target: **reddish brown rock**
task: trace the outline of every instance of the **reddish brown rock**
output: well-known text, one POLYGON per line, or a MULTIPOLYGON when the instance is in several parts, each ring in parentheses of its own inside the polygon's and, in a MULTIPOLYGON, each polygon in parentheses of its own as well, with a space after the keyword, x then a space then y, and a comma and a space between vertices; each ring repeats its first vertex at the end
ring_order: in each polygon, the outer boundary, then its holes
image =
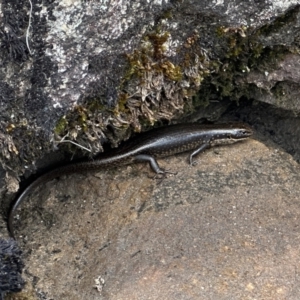
POLYGON ((35 289, 50 299, 198 299, 298 299, 300 295, 298 274, 299 246, 299 219, 300 215, 299 186, 300 179, 299 166, 291 157, 270 145, 266 146, 254 139, 237 145, 212 149, 199 156, 197 167, 187 165, 186 154, 160 161, 161 165, 178 173, 160 181, 149 178, 152 174, 147 165, 134 165, 92 174, 68 176, 58 181, 51 181, 40 190, 27 205, 23 205, 17 235, 23 249, 27 254, 26 268, 27 280, 33 283, 35 289))

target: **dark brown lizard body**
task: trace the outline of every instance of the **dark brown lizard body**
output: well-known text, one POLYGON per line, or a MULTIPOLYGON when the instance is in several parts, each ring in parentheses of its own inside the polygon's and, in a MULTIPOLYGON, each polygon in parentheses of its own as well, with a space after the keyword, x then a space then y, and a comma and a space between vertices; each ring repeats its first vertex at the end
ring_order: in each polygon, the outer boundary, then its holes
POLYGON ((155 158, 168 156, 188 151, 193 150, 189 157, 190 164, 193 164, 193 157, 208 148, 216 145, 231 144, 246 139, 252 135, 252 130, 247 126, 243 124, 235 124, 207 125, 193 123, 189 124, 183 124, 173 125, 152 130, 140 134, 134 138, 126 142, 121 146, 107 153, 100 154, 93 160, 81 162, 73 163, 54 169, 42 175, 25 188, 15 201, 11 207, 8 218, 8 228, 12 237, 14 237, 13 219, 17 209, 24 200, 37 186, 50 180, 65 174, 112 167, 139 162, 149 162, 152 169, 158 174, 163 174, 164 172, 158 165, 155 158))

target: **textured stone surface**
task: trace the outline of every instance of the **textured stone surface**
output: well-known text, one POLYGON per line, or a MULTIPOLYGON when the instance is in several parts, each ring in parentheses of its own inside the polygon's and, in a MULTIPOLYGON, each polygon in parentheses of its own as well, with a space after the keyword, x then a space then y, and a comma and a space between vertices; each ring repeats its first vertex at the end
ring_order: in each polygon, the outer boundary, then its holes
MULTIPOLYGON (((221 157, 209 151, 196 168, 190 168, 173 158, 169 160, 172 169, 181 168, 178 176, 169 177, 159 184, 147 177, 147 167, 136 166, 93 175, 71 176, 68 181, 49 182, 35 199, 42 200, 39 208, 30 203, 20 216, 24 246, 27 251, 27 278, 42 297, 80 299, 87 294, 92 299, 100 298, 100 293, 93 289, 94 279, 98 278, 98 288, 105 279, 102 294, 104 299, 141 299, 140 290, 150 299, 163 295, 167 298, 196 299, 203 295, 219 299, 231 297, 281 298, 298 299, 297 228, 298 209, 296 199, 299 188, 298 168, 286 154, 272 151, 273 145, 265 137, 271 137, 299 160, 299 54, 300 1, 242 1, 238 0, 210 1, 116 1, 42 0, 30 1, 2 0, 0 6, 0 161, 7 174, 1 171, 0 195, 16 193, 20 174, 32 172, 38 159, 46 155, 45 165, 50 163, 48 153, 66 145, 65 140, 75 141, 93 152, 101 151, 104 140, 114 145, 144 127, 150 127, 156 121, 168 121, 199 106, 226 99, 254 98, 292 111, 296 116, 265 106, 247 108, 254 113, 247 119, 255 128, 262 127, 265 135, 259 138, 269 146, 270 150, 257 143, 251 151, 246 144, 237 146, 240 151, 221 152, 221 157)), ((222 103, 217 109, 213 105, 194 114, 215 121, 228 106, 222 103)), ((2 221, 0 227, 1 236, 6 234, 5 206, 1 200, 2 221)), ((75 146, 63 148, 69 153, 91 155, 75 146)))
POLYGON ((283 149, 290 154, 291 154, 296 161, 300 162, 300 149, 299 145, 300 137, 300 117, 296 114, 294 114, 289 111, 266 104, 254 102, 251 106, 247 105, 245 106, 241 105, 238 109, 234 108, 228 111, 226 115, 227 121, 231 120, 237 115, 251 124, 255 131, 260 132, 259 139, 268 144, 268 140, 272 140, 283 149))
MULTIPOLYGON (((235 99, 254 96, 260 100, 299 112, 299 104, 297 100, 298 68, 299 12, 298 1, 246 1, 235 0, 213 1, 115 1, 43 0, 29 1, 3 0, 0 6, 0 85, 1 93, 0 119, 0 158, 2 166, 7 170, 13 169, 10 175, 16 177, 26 170, 33 170, 35 162, 46 152, 50 152, 58 144, 62 147, 61 139, 75 141, 86 148, 83 155, 100 151, 105 140, 115 145, 143 127, 152 125, 157 121, 174 119, 185 111, 191 111, 194 105, 208 104, 212 100, 219 100, 224 97, 235 99), (190 98, 200 90, 200 95, 192 102, 190 98), (292 57, 293 67, 287 67, 292 57)), ((67 150, 75 152, 85 148, 75 147, 67 150)))
POLYGON ((27 204, 22 206, 18 228, 19 241, 27 255, 26 272, 28 281, 33 283, 35 289, 46 299, 200 299, 299 299, 299 223, 300 212, 299 195, 299 166, 289 155, 284 153, 269 142, 268 147, 254 139, 243 143, 207 151, 199 157, 197 166, 193 167, 187 165, 185 154, 160 161, 161 165, 179 173, 169 176, 160 182, 149 178, 148 166, 136 165, 81 176, 75 175, 47 183, 27 204), (94 287, 96 278, 99 291, 94 287))
POLYGON ((280 107, 292 111, 299 112, 300 110, 299 84, 300 80, 300 59, 299 55, 289 54, 282 61, 278 62, 278 68, 274 70, 265 69, 265 71, 261 70, 261 72, 256 71, 248 73, 250 74, 244 80, 249 84, 253 84, 257 87, 253 92, 253 99, 272 104, 277 107, 280 107))

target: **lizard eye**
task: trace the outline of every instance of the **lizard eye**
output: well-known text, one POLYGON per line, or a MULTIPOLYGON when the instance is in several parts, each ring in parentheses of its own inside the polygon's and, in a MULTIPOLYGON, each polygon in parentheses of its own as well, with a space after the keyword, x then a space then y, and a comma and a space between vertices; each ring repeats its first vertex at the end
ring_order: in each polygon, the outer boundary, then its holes
POLYGON ((246 129, 242 131, 242 135, 246 135, 246 136, 252 133, 251 132, 250 130, 246 130, 246 129))

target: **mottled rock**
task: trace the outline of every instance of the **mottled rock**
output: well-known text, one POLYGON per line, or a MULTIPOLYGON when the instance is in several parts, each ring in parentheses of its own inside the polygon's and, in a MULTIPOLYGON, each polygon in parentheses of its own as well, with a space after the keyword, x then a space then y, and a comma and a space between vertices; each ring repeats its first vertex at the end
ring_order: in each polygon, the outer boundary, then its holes
MULTIPOLYGON (((27 251, 27 277, 41 298, 68 299, 98 299, 101 294, 104 299, 170 299, 229 298, 298 299, 297 256, 297 235, 299 167, 288 155, 276 150, 267 138, 271 137, 299 160, 299 54, 300 1, 242 1, 238 0, 204 1, 115 1, 45 0, 27 1, 3 0, 0 5, 0 163, 6 173, 1 176, 1 195, 14 193, 18 189, 19 175, 32 173, 41 157, 46 157, 42 165, 51 165, 49 152, 66 151, 67 156, 91 156, 101 150, 105 141, 114 146, 136 132, 177 119, 185 113, 188 120, 206 119, 216 121, 229 106, 228 100, 253 99, 283 108, 291 113, 264 106, 247 106, 249 123, 263 132, 270 149, 257 142, 253 142, 209 152, 202 156, 197 167, 191 168, 176 158, 167 159, 171 169, 181 171, 176 177, 169 176, 160 183, 147 177, 147 168, 137 166, 99 173, 99 177, 91 175, 72 176, 64 181, 53 181, 44 186, 37 206, 30 202, 22 208, 20 219, 23 248, 27 251)), ((228 121, 237 120, 240 112, 237 108, 228 121)), ((7 234, 5 217, 1 226, 1 235, 7 234)), ((2 214, 6 216, 5 205, 2 199, 2 214)))
POLYGON ((5 170, 13 169, 15 178, 26 170, 33 170, 38 159, 58 146, 69 151, 88 155, 101 151, 104 140, 116 146, 120 141, 129 137, 133 131, 139 131, 158 122, 175 119, 184 112, 190 112, 197 106, 204 106, 215 100, 220 100, 226 96, 236 101, 242 97, 255 98, 299 112, 299 105, 297 101, 298 71, 299 10, 298 1, 246 1, 235 0, 213 1, 117 1, 41 0, 24 2, 11 0, 3 0, 0 7, 0 58, 0 86, 1 92, 0 123, 0 161, 5 170))
POLYGON ((19 292, 24 287, 25 283, 21 276, 24 265, 22 258, 22 252, 19 248, 16 241, 12 239, 7 239, 7 240, 0 238, 0 299, 3 300, 6 295, 10 292, 19 292))
POLYGON ((291 111, 300 113, 300 97, 299 93, 300 75, 300 59, 299 55, 293 54, 287 54, 283 60, 279 61, 276 70, 269 70, 266 68, 264 72, 253 71, 249 73, 245 80, 249 84, 253 84, 257 87, 253 91, 252 99, 272 104, 276 107, 280 107, 291 111))
MULTIPOLYGON (((151 173, 147 165, 136 165, 80 176, 69 176, 58 181, 49 182, 29 201, 23 206, 19 216, 17 237, 27 255, 26 274, 35 274, 34 288, 47 299, 200 299, 241 299, 245 298, 268 299, 299 299, 300 295, 297 273, 299 241, 298 237, 299 203, 299 165, 287 154, 278 149, 270 142, 268 147, 254 139, 243 143, 207 151, 199 156, 197 167, 188 166, 185 154, 159 161, 161 165, 178 173, 158 181, 150 178, 151 173)), ((27 275, 30 283, 32 275, 27 275)))

